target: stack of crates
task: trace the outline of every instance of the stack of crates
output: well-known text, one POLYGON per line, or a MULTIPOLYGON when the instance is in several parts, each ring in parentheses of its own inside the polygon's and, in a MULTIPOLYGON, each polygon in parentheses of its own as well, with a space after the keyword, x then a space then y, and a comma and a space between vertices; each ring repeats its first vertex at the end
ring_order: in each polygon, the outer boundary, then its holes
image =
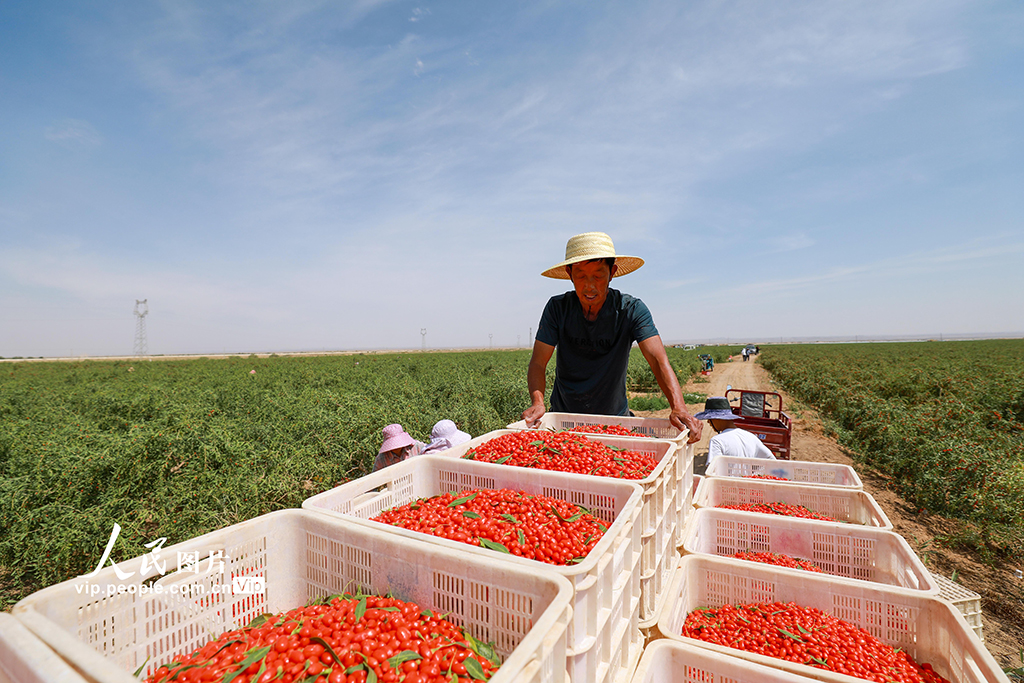
MULTIPOLYGON (((686 443, 690 432, 674 427, 666 418, 592 415, 554 412, 544 414, 535 428, 572 431, 576 428, 592 425, 618 425, 638 433, 636 437, 616 436, 612 437, 580 432, 589 437, 617 447, 630 442, 649 443, 659 459, 659 468, 639 484, 645 488, 645 508, 643 518, 641 575, 641 594, 640 617, 641 629, 646 635, 656 622, 666 588, 678 558, 678 543, 692 506, 694 446, 686 443), (662 440, 669 441, 675 448, 664 457, 671 457, 671 465, 661 469, 660 447, 652 447, 662 440)), ((528 429, 524 420, 508 425, 513 429, 528 429)), ((626 446, 631 450, 641 450, 634 446, 626 446)))
MULTIPOLYGON (((819 668, 691 638, 681 635, 687 615, 697 609, 715 609, 727 604, 736 605, 773 602, 794 602, 805 607, 816 608, 861 628, 890 646, 902 649, 917 662, 931 664, 937 672, 954 683, 1008 683, 1007 677, 957 609, 936 595, 885 584, 845 580, 812 572, 787 570, 764 564, 700 555, 688 555, 682 559, 669 590, 668 600, 659 617, 657 631, 660 637, 727 657, 740 659, 790 674, 832 683, 855 683, 861 679, 819 668)), ((685 681, 710 679, 678 678, 685 681)))
POLYGON ((303 509, 366 527, 379 534, 394 534, 426 541, 444 548, 502 560, 527 569, 554 572, 567 578, 573 586, 572 615, 567 631, 567 663, 570 680, 615 683, 626 669, 631 672, 640 654, 638 611, 640 596, 640 519, 643 496, 640 487, 626 480, 499 465, 448 457, 427 455, 415 457, 305 500, 303 509), (585 507, 602 520, 609 530, 582 562, 568 566, 556 566, 372 521, 373 517, 386 510, 443 493, 459 493, 467 489, 498 489, 504 488, 557 498, 585 507))
MULTIPOLYGON (((617 424, 633 429, 643 425, 648 432, 658 427, 665 433, 675 433, 673 440, 583 433, 589 439, 617 448, 649 454, 658 462, 657 466, 649 476, 635 482, 645 491, 641 519, 641 596, 639 618, 641 624, 653 625, 660 607, 660 600, 678 557, 678 538, 682 531, 685 516, 691 509, 678 501, 692 488, 693 464, 693 448, 684 448, 688 432, 676 429, 665 419, 548 413, 541 419, 541 425, 551 429, 569 428, 586 424, 617 424)), ((496 430, 444 452, 447 457, 460 457, 473 448, 491 439, 518 430, 496 430)), ((512 423, 522 428, 526 423, 512 423)))
POLYGON ((695 609, 763 602, 793 602, 821 610, 859 626, 895 648, 902 648, 918 662, 930 664, 953 683, 1006 683, 1006 677, 981 641, 979 596, 929 572, 904 539, 892 531, 892 525, 851 467, 825 463, 724 458, 715 461, 694 489, 694 511, 679 542, 683 555, 647 647, 634 677, 634 683, 650 683, 656 680, 702 682, 719 677, 737 681, 803 681, 812 679, 834 683, 853 683, 860 680, 838 673, 681 636, 685 616, 695 609), (800 505, 839 521, 834 522, 716 508, 720 505, 771 502, 800 505), (785 568, 730 557, 740 550, 784 554, 816 563, 824 573, 785 568), (743 660, 763 671, 749 672, 735 665, 743 660))
MULTIPOLYGON (((160 550, 161 561, 151 554, 40 590, 14 605, 13 615, 54 652, 92 683, 139 683, 133 672, 140 669, 144 676, 266 613, 279 613, 325 597, 344 593, 387 594, 445 615, 479 640, 492 643, 503 663, 490 682, 568 683, 565 633, 572 614, 572 585, 557 573, 519 567, 510 562, 377 531, 317 513, 294 509, 267 514, 160 550), (199 557, 196 563, 174 569, 175 557, 199 557)), ((74 680, 46 675, 40 680, 74 680)))

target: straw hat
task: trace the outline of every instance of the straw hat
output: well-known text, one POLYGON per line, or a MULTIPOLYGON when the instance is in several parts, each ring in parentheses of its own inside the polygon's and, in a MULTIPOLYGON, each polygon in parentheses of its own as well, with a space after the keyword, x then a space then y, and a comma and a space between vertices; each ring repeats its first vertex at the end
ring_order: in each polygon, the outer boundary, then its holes
POLYGON ((573 236, 568 240, 565 255, 565 260, 543 272, 543 276, 556 279, 569 279, 565 266, 584 261, 595 259, 614 258, 617 266, 616 276, 621 276, 636 270, 644 264, 643 258, 616 254, 612 240, 605 232, 589 232, 573 236))

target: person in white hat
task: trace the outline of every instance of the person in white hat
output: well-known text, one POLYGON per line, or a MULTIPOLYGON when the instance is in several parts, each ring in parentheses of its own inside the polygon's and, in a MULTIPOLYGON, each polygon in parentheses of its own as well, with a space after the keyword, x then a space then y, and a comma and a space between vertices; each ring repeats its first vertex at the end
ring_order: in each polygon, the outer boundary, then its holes
POLYGON ((565 259, 542 273, 545 277, 571 280, 574 289, 549 299, 541 317, 527 374, 531 405, 521 415, 528 425, 534 426, 545 413, 546 368, 557 346, 555 379, 551 394, 551 409, 556 412, 611 415, 629 415, 625 380, 630 350, 635 340, 671 407, 670 421, 678 429, 689 428, 691 444, 700 439, 702 424, 687 412, 679 384, 649 310, 640 299, 610 288, 611 278, 633 272, 645 263, 637 257, 616 254, 612 239, 603 232, 590 232, 574 236, 567 242, 565 259))
POLYGON ((443 451, 465 442, 471 440, 471 435, 458 429, 454 421, 447 419, 442 419, 433 426, 431 433, 431 440, 423 452, 423 454, 431 454, 443 451))

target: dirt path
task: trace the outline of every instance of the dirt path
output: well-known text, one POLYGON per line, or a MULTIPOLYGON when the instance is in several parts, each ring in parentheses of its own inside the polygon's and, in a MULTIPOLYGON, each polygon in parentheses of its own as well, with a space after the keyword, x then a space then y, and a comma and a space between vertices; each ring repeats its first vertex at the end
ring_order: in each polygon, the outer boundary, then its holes
MULTIPOLYGON (((1024 581, 1014 575, 1012 566, 992 566, 981 562, 977 556, 944 547, 936 539, 949 532, 947 521, 935 515, 923 514, 891 490, 887 479, 854 462, 835 440, 826 435, 820 418, 812 409, 795 401, 773 383, 769 374, 756 360, 744 362, 740 356, 730 362, 718 364, 710 376, 692 381, 683 387, 684 392, 701 393, 710 396, 723 396, 728 387, 780 392, 783 398, 784 410, 793 420, 792 453, 795 460, 838 463, 854 466, 864 484, 864 489, 875 498, 894 525, 894 531, 903 536, 930 570, 948 578, 956 572, 958 583, 981 596, 984 643, 1002 668, 1024 666, 1020 653, 1024 643, 1024 581)), ((713 430, 705 423, 701 441, 696 446, 695 462, 703 462, 713 430)), ((691 413, 703 410, 703 404, 687 405, 691 413)), ((647 414, 654 416, 668 416, 666 410, 647 414)))

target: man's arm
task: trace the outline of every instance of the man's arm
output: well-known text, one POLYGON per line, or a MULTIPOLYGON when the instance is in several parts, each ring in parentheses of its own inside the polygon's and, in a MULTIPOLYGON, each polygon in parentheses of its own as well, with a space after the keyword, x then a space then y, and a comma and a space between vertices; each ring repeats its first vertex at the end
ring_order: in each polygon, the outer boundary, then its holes
POLYGON ((671 408, 670 421, 677 429, 689 428, 690 432, 688 443, 695 443, 700 439, 702 430, 702 423, 692 417, 686 408, 681 389, 676 376, 669 363, 665 349, 659 334, 638 343, 642 354, 647 361, 663 393, 668 400, 671 408))
POLYGON ((534 426, 546 412, 544 400, 546 385, 546 368, 555 350, 554 346, 536 340, 534 346, 527 373, 528 387, 531 400, 531 406, 522 412, 522 417, 529 426, 534 426))

